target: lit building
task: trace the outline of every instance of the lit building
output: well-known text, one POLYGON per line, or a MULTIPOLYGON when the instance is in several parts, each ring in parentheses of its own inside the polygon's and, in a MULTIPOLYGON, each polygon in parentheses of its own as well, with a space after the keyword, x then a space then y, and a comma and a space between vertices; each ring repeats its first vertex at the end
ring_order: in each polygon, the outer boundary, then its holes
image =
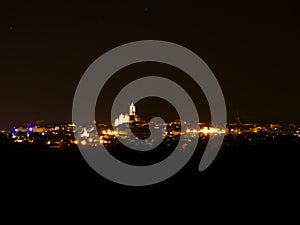
POLYGON ((136 113, 136 108, 134 104, 133 103, 130 105, 129 112, 130 122, 131 122, 135 121, 136 113))
POLYGON ((140 121, 139 117, 136 114, 136 108, 134 104, 132 102, 131 105, 129 107, 129 114, 130 115, 126 114, 125 115, 121 113, 119 116, 119 117, 116 118, 114 122, 114 126, 118 126, 123 124, 132 122, 136 122, 140 121))
POLYGON ((114 125, 117 126, 122 125, 120 124, 128 123, 130 122, 130 118, 128 114, 123 115, 122 113, 121 113, 118 118, 115 119, 115 121, 114 125))
POLYGON ((136 112, 136 108, 134 104, 132 103, 130 106, 130 116, 135 116, 136 112))

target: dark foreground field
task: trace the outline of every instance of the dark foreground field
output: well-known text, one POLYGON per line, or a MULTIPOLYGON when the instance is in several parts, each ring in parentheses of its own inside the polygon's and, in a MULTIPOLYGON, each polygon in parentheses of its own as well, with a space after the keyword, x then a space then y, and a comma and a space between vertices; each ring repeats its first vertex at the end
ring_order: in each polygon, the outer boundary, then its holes
POLYGON ((144 187, 129 187, 113 183, 103 178, 93 171, 83 159, 76 148, 65 150, 50 150, 45 148, 22 145, 0 145, 1 187, 1 211, 0 224, 7 224, 133 224, 259 224, 267 224, 278 222, 285 225, 292 224, 300 224, 299 177, 300 172, 299 155, 300 148, 298 143, 282 142, 272 143, 262 143, 257 146, 238 146, 224 147, 210 168, 200 173, 197 169, 202 152, 197 152, 187 166, 177 174, 165 182, 155 185, 144 187))

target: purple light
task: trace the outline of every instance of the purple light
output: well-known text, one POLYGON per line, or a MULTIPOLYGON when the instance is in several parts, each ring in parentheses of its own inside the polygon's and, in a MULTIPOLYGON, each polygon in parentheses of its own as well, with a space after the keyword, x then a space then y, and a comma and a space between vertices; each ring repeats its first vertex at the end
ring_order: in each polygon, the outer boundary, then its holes
POLYGON ((29 127, 29 131, 32 132, 33 130, 33 128, 31 127, 29 127))
POLYGON ((13 130, 16 132, 18 132, 18 129, 16 128, 13 130))

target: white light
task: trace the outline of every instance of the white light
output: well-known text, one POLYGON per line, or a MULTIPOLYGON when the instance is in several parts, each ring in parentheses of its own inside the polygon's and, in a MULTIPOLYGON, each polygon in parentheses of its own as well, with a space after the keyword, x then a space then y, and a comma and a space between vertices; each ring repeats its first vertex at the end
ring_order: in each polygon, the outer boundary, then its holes
POLYGON ((85 127, 84 130, 84 131, 81 135, 81 137, 89 137, 89 135, 85 127))

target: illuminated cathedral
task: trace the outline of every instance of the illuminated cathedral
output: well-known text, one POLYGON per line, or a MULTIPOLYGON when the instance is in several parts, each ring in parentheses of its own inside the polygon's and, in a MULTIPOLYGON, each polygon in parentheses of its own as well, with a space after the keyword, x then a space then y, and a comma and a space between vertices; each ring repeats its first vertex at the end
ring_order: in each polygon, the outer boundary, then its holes
POLYGON ((125 115, 121 113, 115 120, 114 125, 114 126, 118 126, 122 124, 133 122, 135 122, 139 121, 139 117, 136 114, 136 108, 134 104, 132 102, 131 105, 129 107, 129 114, 130 115, 126 114, 125 115))

